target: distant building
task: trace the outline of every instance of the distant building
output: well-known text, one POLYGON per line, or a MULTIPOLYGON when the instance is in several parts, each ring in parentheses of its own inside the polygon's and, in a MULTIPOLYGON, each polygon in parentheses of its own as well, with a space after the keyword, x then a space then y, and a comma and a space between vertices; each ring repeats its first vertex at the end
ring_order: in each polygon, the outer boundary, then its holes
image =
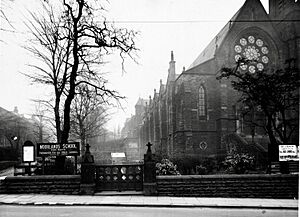
MULTIPOLYGON (((21 148, 25 141, 29 140, 36 143, 39 137, 38 133, 37 126, 33 119, 29 119, 24 117, 24 116, 19 114, 16 106, 14 111, 8 111, 0 107, 0 148, 4 148, 9 149, 2 152, 9 152, 9 155, 14 155, 10 150, 12 150, 16 154, 17 152, 20 158, 21 156, 21 148)), ((3 157, 6 158, 7 156, 2 156, 0 159, 3 160, 3 157)))
MULTIPOLYGON (((232 147, 255 154, 256 157, 267 152, 268 139, 260 128, 247 124, 245 117, 241 115, 241 106, 238 102, 239 94, 231 88, 230 81, 216 81, 216 75, 223 66, 231 67, 235 66, 237 58, 244 57, 251 59, 258 59, 258 63, 241 66, 241 70, 252 73, 269 68, 284 68, 285 60, 295 58, 295 64, 300 68, 300 27, 299 19, 300 7, 299 1, 289 0, 269 0, 270 11, 268 15, 259 0, 246 0, 244 4, 213 39, 187 70, 185 69, 178 75, 175 69, 175 59, 172 51, 169 65, 168 76, 166 84, 161 83, 158 91, 154 90, 154 95, 147 100, 139 99, 136 105, 136 114, 126 121, 124 131, 127 135, 139 138, 139 145, 143 146, 149 141, 154 144, 155 153, 172 158, 181 157, 209 157, 216 158, 224 156, 232 147)), ((299 132, 297 131, 294 136, 295 141, 298 145, 299 132)), ((255 119, 263 118, 257 111, 255 119)))

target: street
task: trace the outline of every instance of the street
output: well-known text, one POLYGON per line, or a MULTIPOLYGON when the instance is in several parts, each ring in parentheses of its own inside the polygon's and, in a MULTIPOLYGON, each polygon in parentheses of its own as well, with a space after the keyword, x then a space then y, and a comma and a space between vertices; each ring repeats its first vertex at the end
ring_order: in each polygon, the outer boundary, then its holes
POLYGON ((161 216, 166 217, 179 217, 183 216, 188 217, 216 217, 214 216, 223 217, 257 217, 261 216, 268 217, 294 217, 298 216, 298 211, 296 210, 261 209, 241 209, 207 208, 159 208, 137 207, 116 207, 112 206, 108 207, 84 206, 22 206, 0 205, 0 217, 47 217, 51 216, 56 217, 66 217, 70 216, 75 217, 87 216, 92 217, 114 217, 118 216, 127 217, 157 217, 161 216))

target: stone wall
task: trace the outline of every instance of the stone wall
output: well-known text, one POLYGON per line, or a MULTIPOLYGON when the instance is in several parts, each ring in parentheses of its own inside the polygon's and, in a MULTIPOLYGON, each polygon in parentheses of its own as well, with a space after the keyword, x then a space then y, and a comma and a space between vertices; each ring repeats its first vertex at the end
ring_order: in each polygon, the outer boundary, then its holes
POLYGON ((157 191, 159 196, 185 196, 208 197, 225 197, 248 198, 298 198, 298 174, 294 174, 284 175, 280 174, 272 175, 261 174, 257 175, 208 175, 204 176, 198 175, 170 176, 157 176, 157 191))
POLYGON ((4 180, 0 180, 0 193, 13 193, 17 194, 22 193, 51 194, 79 194, 80 188, 80 175, 60 175, 58 176, 54 175, 49 176, 26 176, 6 177, 4 180))

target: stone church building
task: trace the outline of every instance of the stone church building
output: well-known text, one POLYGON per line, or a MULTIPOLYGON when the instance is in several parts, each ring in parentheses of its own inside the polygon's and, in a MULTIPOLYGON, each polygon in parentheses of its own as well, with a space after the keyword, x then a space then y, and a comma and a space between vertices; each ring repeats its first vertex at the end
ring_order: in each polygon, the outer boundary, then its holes
MULTIPOLYGON (((215 158, 224 156, 229 149, 233 147, 246 152, 251 152, 257 156, 263 153, 267 153, 268 147, 268 139, 263 130, 252 125, 245 119, 253 117, 247 117, 241 114, 241 106, 238 102, 239 96, 237 92, 233 90, 228 80, 217 81, 216 77, 222 67, 234 67, 240 57, 259 60, 255 63, 241 66, 241 70, 253 73, 265 69, 274 69, 283 68, 287 59, 294 58, 296 65, 300 68, 300 25, 299 21, 300 11, 299 1, 289 0, 269 0, 269 13, 267 13, 259 0, 246 0, 243 6, 235 13, 231 19, 220 31, 194 61, 188 69, 184 69, 180 74, 175 71, 175 58, 172 51, 166 84, 160 83, 160 90, 154 90, 154 94, 147 99, 139 99, 136 105, 136 114, 126 122, 123 131, 130 133, 131 137, 137 137, 141 147, 150 141, 156 154, 172 158, 177 157, 197 157, 202 156, 215 158)), ((259 111, 257 111, 254 118, 261 118, 259 111)))

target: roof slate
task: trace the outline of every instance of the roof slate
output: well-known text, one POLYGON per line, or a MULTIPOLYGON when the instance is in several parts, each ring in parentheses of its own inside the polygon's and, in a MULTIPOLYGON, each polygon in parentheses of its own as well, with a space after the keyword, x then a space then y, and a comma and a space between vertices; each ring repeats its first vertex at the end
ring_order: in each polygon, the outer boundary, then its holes
POLYGON ((208 45, 200 54, 196 59, 190 66, 188 69, 194 68, 196 66, 209 60, 214 58, 217 50, 220 46, 224 39, 227 35, 231 27, 231 22, 234 21, 235 21, 241 10, 241 7, 230 20, 221 30, 213 39, 208 45))

